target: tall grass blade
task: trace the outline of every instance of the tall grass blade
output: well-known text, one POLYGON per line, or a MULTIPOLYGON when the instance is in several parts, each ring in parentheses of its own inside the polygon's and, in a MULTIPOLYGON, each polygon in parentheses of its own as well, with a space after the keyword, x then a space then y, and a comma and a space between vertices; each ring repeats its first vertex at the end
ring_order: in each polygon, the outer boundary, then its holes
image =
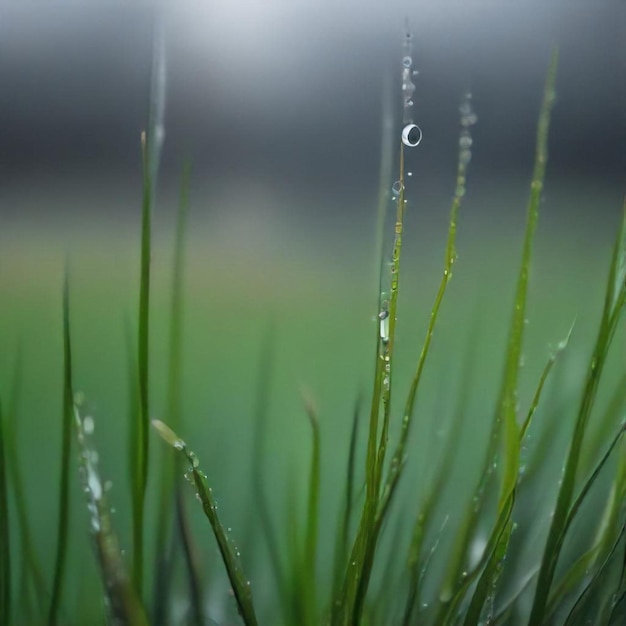
POLYGON ((504 374, 494 417, 491 435, 482 471, 470 505, 467 510, 450 561, 446 579, 440 599, 442 606, 440 615, 446 615, 446 619, 451 619, 471 580, 480 567, 487 563, 485 572, 476 588, 465 625, 477 623, 484 604, 495 583, 495 577, 500 570, 498 557, 507 546, 512 528, 510 521, 514 503, 519 472, 521 444, 520 429, 517 423, 517 387, 525 321, 528 284, 534 236, 537 223, 547 160, 547 144, 551 112, 555 97, 554 91, 558 61, 558 50, 554 47, 546 80, 542 106, 540 112, 537 132, 535 162, 531 184, 521 262, 505 359, 504 374), (492 478, 494 465, 499 455, 502 467, 496 521, 489 536, 486 549, 477 567, 471 575, 461 576, 465 570, 463 564, 483 506, 487 485, 492 478))
POLYGON ((70 490, 69 484, 73 410, 72 358, 71 353, 69 301, 69 278, 67 267, 64 278, 62 302, 63 314, 63 386, 62 419, 61 468, 60 476, 56 554, 51 597, 48 613, 47 623, 51 626, 57 623, 65 579, 65 575, 69 529, 70 490))
POLYGON ((348 625, 359 621, 363 608, 365 595, 369 582, 376 541, 373 536, 379 502, 383 463, 386 449, 391 400, 392 370, 398 295, 400 259, 404 213, 404 149, 401 143, 400 154, 400 190, 397 200, 397 210, 391 274, 392 278, 390 297, 381 307, 381 328, 377 329, 376 344, 376 362, 370 415, 366 462, 366 494, 356 538, 352 548, 341 594, 341 606, 337 607, 332 618, 332 624, 348 625), (383 421, 379 439, 379 423, 381 403, 383 407, 383 421))
POLYGON ((149 325, 152 212, 162 148, 165 136, 166 64, 163 5, 157 5, 155 9, 154 20, 151 86, 148 131, 141 134, 143 177, 140 287, 138 319, 138 363, 139 409, 136 428, 137 436, 135 455, 133 499, 133 581, 141 597, 143 586, 145 501, 148 477, 149 449, 149 325))
POLYGON ((245 577, 239 561, 238 552, 229 539, 225 530, 219 519, 215 502, 204 473, 199 470, 199 463, 195 454, 189 450, 186 444, 178 435, 162 422, 158 420, 152 420, 153 426, 165 442, 181 453, 190 465, 188 475, 194 486, 204 512, 210 524, 217 542, 240 614, 246 626, 257 626, 257 621, 253 605, 249 579, 245 577))
MULTIPOLYGON (((183 168, 177 217, 172 275, 170 311, 167 415, 174 429, 178 429, 181 423, 182 403, 182 384, 183 370, 182 361, 184 259, 187 217, 189 202, 189 189, 191 170, 191 164, 188 160, 183 168)), ((155 552, 157 567, 154 582, 154 609, 153 618, 156 625, 161 624, 168 598, 171 564, 168 558, 167 542, 171 518, 170 512, 174 501, 174 493, 173 489, 176 458, 169 455, 161 463, 159 511, 158 517, 155 552)))
POLYGON ((148 626, 148 621, 140 599, 128 577, 117 537, 113 528, 110 511, 105 493, 106 489, 102 482, 97 463, 98 456, 88 441, 94 429, 94 422, 91 416, 82 417, 78 406, 74 405, 72 409, 79 453, 79 469, 83 490, 87 498, 87 507, 89 514, 89 524, 105 591, 107 612, 111 623, 132 626, 148 626))
POLYGON ((590 415, 593 407, 600 378, 617 325, 626 303, 626 281, 624 275, 626 264, 626 202, 625 200, 621 225, 614 248, 606 291, 605 302, 597 337, 589 365, 572 437, 564 469, 556 505, 544 551, 535 594, 531 611, 531 622, 540 623, 544 618, 555 572, 562 546, 575 488, 579 461, 590 415))
POLYGON ((149 315, 150 289, 151 237, 152 191, 151 165, 149 159, 149 149, 146 138, 146 134, 142 132, 143 189, 142 212, 140 288, 138 318, 138 410, 134 430, 136 434, 135 449, 132 455, 133 497, 132 501, 133 517, 133 582, 137 591, 141 596, 143 585, 144 522, 149 454, 149 315))
POLYGON ((9 527, 7 463, 5 452, 4 418, 1 401, 0 404, 0 624, 11 624, 11 593, 12 589, 11 574, 11 547, 9 527))

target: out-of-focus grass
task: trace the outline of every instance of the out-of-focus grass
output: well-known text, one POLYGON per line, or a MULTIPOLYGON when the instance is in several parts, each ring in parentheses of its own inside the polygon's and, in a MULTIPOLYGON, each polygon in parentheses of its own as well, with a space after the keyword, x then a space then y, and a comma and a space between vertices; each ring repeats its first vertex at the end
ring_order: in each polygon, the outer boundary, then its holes
MULTIPOLYGON (((271 241, 241 242, 234 226, 232 239, 213 240, 210 225, 198 223, 189 242, 186 293, 183 405, 190 440, 202 443, 205 468, 224 506, 229 524, 245 517, 243 496, 250 483, 244 467, 250 451, 258 357, 268 320, 274 316, 277 330, 275 376, 271 384, 266 466, 273 484, 281 485, 285 471, 296 475, 301 485, 306 482, 310 435, 298 393, 300 382, 311 388, 320 407, 322 447, 321 534, 335 533, 333 514, 339 500, 328 490, 335 472, 344 473, 347 448, 355 397, 368 384, 373 320, 370 253, 365 240, 344 248, 340 263, 321 253, 325 241, 296 234, 271 241), (229 450, 240 451, 236 464, 229 450)), ((59 431, 58 427, 62 366, 60 290, 65 250, 69 246, 73 280, 72 315, 76 390, 84 391, 99 425, 96 435, 99 448, 110 452, 102 457, 103 472, 111 479, 122 545, 129 546, 125 457, 127 380, 125 370, 124 317, 136 304, 135 283, 138 266, 135 232, 74 232, 70 243, 62 236, 14 228, 14 238, 2 237, 0 332, 0 386, 11 381, 18 340, 22 342, 24 381, 15 434, 36 550, 49 573, 53 554, 47 538, 46 514, 57 509, 55 491, 45 487, 48 474, 58 470, 59 431)), ((434 462, 433 436, 454 409, 455 386, 469 329, 476 328, 482 340, 476 355, 464 437, 466 456, 479 455, 490 415, 481 398, 496 391, 507 319, 498 303, 512 297, 517 255, 506 253, 520 238, 507 230, 472 239, 464 235, 463 222, 470 222, 474 199, 469 195, 457 242, 459 257, 425 377, 419 409, 423 416, 413 440, 412 458, 434 462)), ((586 236, 550 216, 550 202, 543 209, 552 236, 542 235, 541 219, 529 300, 529 333, 521 379, 521 398, 527 402, 552 345, 563 337, 576 314, 577 322, 571 345, 546 390, 563 412, 573 412, 585 357, 592 340, 589 330, 599 317, 603 278, 610 254, 610 239, 585 242, 584 252, 571 243, 586 236)), ((408 228, 416 243, 407 247, 401 315, 404 320, 397 349, 398 372, 410 372, 424 329, 437 274, 429 269, 440 262, 440 251, 421 230, 420 207, 409 207, 408 228)), ((153 417, 164 417, 170 249, 161 232, 154 242, 152 354, 153 417)), ((611 354, 600 394, 600 406, 620 372, 619 356, 611 354)), ((469 458, 458 458, 453 488, 460 493, 470 485, 471 472, 462 471, 469 458)), ((70 577, 78 575, 79 548, 70 546, 70 577)), ((408 374, 395 377, 401 398, 409 385, 408 374)), ((274 489, 270 495, 275 511, 282 511, 281 497, 274 489)), ((553 446, 554 459, 564 446, 561 431, 553 446)), ((502 211, 512 211, 521 204, 512 197, 502 211)), ((545 410, 536 415, 537 432, 541 431, 545 410)), ((445 218, 442 214, 438 232, 443 245, 445 218)), ((82 507, 73 507, 73 518, 83 519, 82 507)), ((65 593, 76 602, 76 586, 65 593)), ((330 554, 321 553, 320 564, 329 562, 330 554)), ((80 534, 81 520, 71 524, 80 534)))

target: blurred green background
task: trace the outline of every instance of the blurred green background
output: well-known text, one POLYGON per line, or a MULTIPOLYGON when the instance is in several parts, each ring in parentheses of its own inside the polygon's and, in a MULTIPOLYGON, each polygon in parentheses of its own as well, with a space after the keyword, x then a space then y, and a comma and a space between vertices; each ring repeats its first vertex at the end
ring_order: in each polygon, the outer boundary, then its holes
MULTIPOLYGON (((294 493, 302 517, 311 439, 301 392, 313 397, 319 411, 322 439, 322 497, 320 573, 327 581, 346 464, 351 417, 357 397, 361 397, 361 435, 365 434, 365 418, 375 354, 377 284, 374 278, 374 207, 363 210, 362 223, 315 231, 312 223, 264 220, 257 228, 246 211, 203 213, 203 198, 193 187, 184 286, 183 437, 198 455, 217 496, 223 520, 235 540, 247 542, 243 548, 260 604, 270 615, 275 597, 252 503, 251 466, 254 427, 263 343, 274 324, 273 359, 263 473, 279 534, 287 537, 287 511, 294 493)), ((47 577, 51 575, 56 521, 60 444, 62 363, 61 328, 61 289, 64 264, 68 262, 75 387, 86 395, 86 411, 96 419, 95 439, 103 478, 112 481, 110 500, 123 547, 130 549, 130 510, 127 459, 129 392, 126 324, 135 329, 139 272, 139 209, 128 205, 127 228, 59 220, 44 230, 14 223, 0 235, 0 393, 4 406, 11 397, 18 349, 23 359, 16 428, 18 452, 34 540, 47 577)), ((473 481, 495 405, 525 217, 525 185, 516 181, 485 191, 470 185, 459 223, 458 259, 441 314, 417 404, 418 418, 412 436, 409 467, 395 511, 414 514, 425 482, 435 470, 451 419, 461 402, 463 430, 454 478, 441 504, 440 519, 448 515, 449 534, 473 481)), ((546 359, 575 320, 572 341, 550 380, 531 435, 531 447, 549 419, 559 422, 550 453, 547 491, 555 486, 602 303, 613 235, 619 219, 619 194, 548 183, 538 231, 532 274, 520 398, 521 414, 526 410, 546 359), (597 220, 592 208, 601 204, 613 205, 597 220)), ((411 200, 406 220, 394 396, 396 410, 403 404, 442 267, 448 211, 447 197, 430 197, 430 213, 411 200)), ((175 199, 163 196, 155 210, 151 313, 151 415, 166 422, 167 345, 175 199)), ((97 611, 101 603, 88 536, 87 513, 76 474, 73 478, 71 548, 66 608, 80 605, 97 611)), ((231 612, 212 536, 188 490, 193 524, 205 571, 214 576, 212 617, 222 601, 231 612)), ((623 371, 623 327, 618 334, 601 392, 600 410, 623 371)), ((154 528, 159 473, 152 472, 149 486, 148 553, 154 528)), ((170 451, 152 434, 151 468, 170 451)), ((19 537, 13 515, 12 542, 19 537)), ((360 447, 358 472, 365 461, 360 447)))

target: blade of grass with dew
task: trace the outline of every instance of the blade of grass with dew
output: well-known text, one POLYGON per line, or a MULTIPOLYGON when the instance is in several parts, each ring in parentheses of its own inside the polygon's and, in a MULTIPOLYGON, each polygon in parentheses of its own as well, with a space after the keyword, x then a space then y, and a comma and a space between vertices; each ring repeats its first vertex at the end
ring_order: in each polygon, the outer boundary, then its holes
POLYGON ((69 299, 69 277, 67 267, 64 276, 62 303, 63 371, 62 431, 60 485, 59 483, 59 501, 56 544, 56 554, 51 597, 48 613, 47 623, 51 626, 57 623, 65 579, 65 575, 69 530, 70 489, 69 482, 73 410, 72 360, 71 353, 69 299))
MULTIPOLYGON (((172 274, 170 312, 167 413, 174 429, 180 428, 182 408, 182 353, 184 261, 187 217, 189 202, 189 191, 191 171, 191 162, 187 160, 183 166, 177 215, 172 274)), ((155 625, 164 624, 162 617, 168 602, 170 574, 170 565, 168 557, 167 542, 171 520, 170 512, 174 501, 173 483, 177 458, 169 455, 161 463, 160 490, 155 552, 157 563, 154 581, 154 603, 153 618, 155 625)))
POLYGON ((404 146, 417 146, 421 140, 421 131, 412 121, 412 95, 415 89, 412 79, 412 37, 407 20, 403 50, 402 83, 404 127, 400 144, 398 179, 394 185, 396 193, 396 219, 392 250, 390 295, 388 301, 380 292, 379 313, 379 331, 376 337, 376 351, 366 459, 366 493, 359 524, 346 571, 341 597, 341 605, 333 609, 331 624, 347 626, 360 620, 369 583, 377 542, 376 529, 384 462, 386 452, 390 417, 394 346, 399 288, 399 277, 405 207, 404 146), (419 130, 419 138, 415 141, 404 135, 405 129, 419 130), (378 436, 381 404, 383 409, 381 432, 378 436))
POLYGON ((305 577, 304 585, 301 591, 306 597, 306 609, 305 613, 307 621, 313 625, 317 624, 317 552, 319 529, 320 468, 320 440, 319 421, 316 408, 311 397, 305 393, 303 395, 305 410, 312 429, 312 444, 308 493, 307 513, 305 531, 304 569, 305 577))
POLYGON ((354 406, 347 463, 345 496, 341 512, 335 545, 331 602, 331 608, 340 606, 341 578, 343 572, 347 566, 348 546, 350 527, 353 515, 355 470, 359 415, 361 400, 359 396, 356 401, 354 406))
POLYGON ((619 319, 626 304, 626 280, 624 276, 626 269, 626 201, 625 199, 621 224, 614 248, 609 274, 604 307, 596 341, 589 365, 572 437, 558 494, 556 505, 544 551, 530 617, 532 623, 541 623, 544 617, 554 576, 564 537, 563 533, 573 498, 579 461, 587 426, 596 395, 600 378, 619 319))
POLYGON ((97 464, 99 457, 88 441, 94 429, 94 419, 89 416, 81 417, 79 405, 74 404, 72 408, 74 425, 79 453, 79 471, 84 492, 87 498, 87 509, 89 513, 89 524, 107 601, 105 602, 111 623, 133 626, 148 626, 148 621, 140 599, 128 577, 117 537, 112 525, 111 514, 97 464))
POLYGON ((175 494, 176 512, 176 517, 178 532, 183 550, 183 557, 189 585, 189 597, 191 613, 191 617, 190 622, 196 626, 202 626, 205 622, 204 613, 202 605, 202 578, 200 572, 200 565, 197 558, 198 550, 195 549, 185 506, 180 485, 177 485, 175 494))
POLYGON ((190 464, 189 473, 205 514, 211 526, 214 535, 229 579, 239 612, 246 626, 256 626, 257 622, 253 605, 249 579, 245 577, 238 558, 238 552, 231 543, 224 528, 219 519, 216 505, 205 475, 199 469, 199 463, 195 453, 189 450, 186 444, 178 435, 162 422, 158 420, 153 420, 152 425, 165 442, 183 455, 190 464))
POLYGON ((397 201, 397 212, 391 272, 392 278, 388 309, 382 309, 381 328, 385 325, 384 337, 378 328, 376 338, 376 361, 369 426, 366 463, 366 494, 359 525, 348 563, 341 594, 341 605, 337 607, 332 618, 332 624, 345 626, 358 622, 362 613, 365 594, 368 586, 376 543, 373 539, 372 532, 375 526, 379 499, 382 470, 385 455, 391 399, 391 384, 393 353, 397 312, 400 258, 404 215, 404 149, 401 143, 400 156, 400 190, 397 201), (378 434, 381 403, 383 407, 383 415, 380 439, 378 434))
POLYGON ((48 595, 42 572, 33 543, 28 517, 24 486, 19 460, 17 456, 18 445, 17 436, 17 425, 19 417, 19 398, 21 393, 22 373, 21 349, 18 345, 17 355, 15 363, 12 389, 8 407, 4 438, 6 443, 5 448, 7 472, 13 493, 21 548, 20 561, 21 565, 16 604, 21 615, 26 619, 42 621, 46 610, 48 595), (32 586, 33 598, 29 599, 29 586, 32 586), (31 612, 34 608, 36 612, 36 616, 31 612))
POLYGON ((11 621, 12 584, 11 577, 11 549, 8 506, 8 497, 7 462, 5 451, 4 416, 0 400, 0 556, 0 623, 9 625, 11 621))
MULTIPOLYGON (((487 485, 492 477, 494 463, 500 448, 503 466, 498 499, 496 520, 487 543, 486 552, 478 564, 482 567, 485 560, 489 563, 488 572, 494 574, 500 569, 487 550, 501 551, 508 542, 513 525, 508 522, 512 513, 520 465, 521 439, 516 414, 518 378, 525 322, 528 283, 532 254, 534 235, 537 223, 547 161, 547 146, 551 112, 555 97, 554 93, 558 60, 558 49, 553 47, 538 123, 534 169, 531 183, 521 261, 505 358, 504 374, 494 417, 492 431, 479 481, 465 515, 455 544, 440 598, 442 616, 449 621, 460 601, 472 576, 462 576, 465 570, 463 564, 482 509, 487 485)), ((478 605, 482 608, 492 584, 486 582, 477 586, 471 602, 472 611, 469 624, 481 617, 478 605)))
POLYGON ((453 266, 457 258, 456 247, 456 238, 458 214, 465 192, 467 169, 471 156, 470 147, 472 142, 469 128, 476 122, 476 117, 471 108, 471 96, 468 92, 464 97, 461 107, 461 124, 462 128, 459 140, 459 150, 455 191, 450 212, 449 224, 445 252, 443 272, 430 314, 426 334, 418 360, 416 370, 412 379, 402 418, 400 438, 392 458, 388 475, 381 499, 381 516, 385 516, 389 507, 391 496, 400 477, 409 436, 417 393, 429 351, 440 309, 449 283, 452 276, 453 266))
POLYGON ((573 331, 574 325, 573 323, 566 337, 557 345, 556 349, 550 356, 543 369, 538 383, 530 406, 526 416, 520 428, 520 439, 522 442, 525 438, 541 398, 545 383, 554 365, 559 357, 566 349, 573 331))

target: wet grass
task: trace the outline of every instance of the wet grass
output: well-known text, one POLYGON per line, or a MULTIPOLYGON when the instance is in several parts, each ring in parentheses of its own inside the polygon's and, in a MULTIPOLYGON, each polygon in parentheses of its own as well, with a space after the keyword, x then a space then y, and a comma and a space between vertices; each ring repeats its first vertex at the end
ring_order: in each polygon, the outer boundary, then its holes
MULTIPOLYGON (((397 180, 391 199, 384 193, 390 156, 384 149, 376 251, 380 275, 371 349, 370 380, 361 395, 341 380, 351 408, 343 415, 347 436, 332 443, 342 451, 340 464, 325 468, 324 428, 340 411, 319 407, 312 392, 302 392, 299 420, 309 420, 304 442, 283 439, 295 466, 304 467, 304 482, 288 464, 272 470, 272 433, 287 433, 284 419, 277 428, 273 387, 284 326, 264 320, 262 348, 256 366, 257 389, 253 409, 251 452, 238 445, 211 463, 212 441, 199 438, 192 447, 208 451, 206 475, 186 441, 195 421, 185 419, 185 305, 192 301, 185 288, 190 167, 184 168, 176 226, 167 334, 165 412, 162 420, 150 420, 154 394, 151 322, 153 265, 152 211, 159 150, 151 145, 159 115, 142 141, 143 181, 137 333, 126 323, 126 357, 131 516, 113 516, 110 487, 100 466, 119 456, 121 437, 95 451, 94 418, 74 388, 80 370, 72 356, 77 344, 75 327, 70 328, 69 273, 65 273, 61 324, 63 365, 61 438, 54 564, 40 557, 29 526, 28 486, 21 476, 16 429, 22 366, 18 359, 9 411, 0 403, 0 623, 82 623, 96 615, 119 624, 204 624, 209 617, 219 623, 316 625, 397 624, 465 625, 519 623, 620 624, 626 610, 625 522, 626 476, 624 376, 606 375, 620 367, 610 357, 626 304, 626 205, 619 225, 606 280, 605 299, 585 374, 563 398, 553 380, 570 351, 576 325, 549 356, 528 394, 521 392, 521 366, 528 339, 529 281, 547 163, 549 128, 556 88, 557 52, 550 62, 538 123, 535 158, 521 252, 501 365, 490 357, 491 376, 501 379, 492 403, 481 402, 479 411, 490 416, 477 420, 473 393, 484 394, 472 371, 483 341, 467 321, 468 342, 447 338, 451 358, 460 365, 456 390, 445 376, 445 394, 453 398, 443 435, 425 441, 422 422, 434 342, 438 337, 457 256, 457 228, 466 190, 474 117, 468 96, 462 101, 458 164, 441 274, 424 324, 425 334, 404 383, 403 327, 413 325, 400 304, 406 262, 402 251, 412 243, 405 232, 410 141, 398 142, 397 180), (73 532, 72 472, 79 474, 83 499, 80 518, 88 531, 103 589, 93 613, 87 618, 66 589, 76 563, 68 554, 84 541, 84 532, 73 532), (218 494, 220 471, 227 472, 228 458, 247 486, 231 494, 218 494), (245 512, 238 531, 221 521, 233 516, 217 499, 227 495, 245 512), (566 437, 573 388, 578 400, 565 457, 559 459, 556 432, 566 437), (602 382, 610 395, 599 418, 592 420, 602 382), (168 446, 150 452, 151 424, 168 446), (544 481, 563 466, 556 494, 544 481), (393 230, 386 233, 385 211, 393 206, 393 230), (391 262, 384 262, 384 241, 391 241, 391 262), (535 436, 534 455, 529 455, 530 437, 535 436), (131 560, 121 546, 132 545, 131 560), (74 441, 78 463, 71 462, 74 441)), ((221 368, 230 345, 216 342, 211 358, 221 368)), ((325 370, 336 353, 327 349, 317 365, 325 370)), ((236 391, 229 393, 225 405, 237 403, 236 391)), ((206 376, 195 372, 193 379, 207 385, 206 376)), ((210 414, 210 432, 220 423, 210 414)))

